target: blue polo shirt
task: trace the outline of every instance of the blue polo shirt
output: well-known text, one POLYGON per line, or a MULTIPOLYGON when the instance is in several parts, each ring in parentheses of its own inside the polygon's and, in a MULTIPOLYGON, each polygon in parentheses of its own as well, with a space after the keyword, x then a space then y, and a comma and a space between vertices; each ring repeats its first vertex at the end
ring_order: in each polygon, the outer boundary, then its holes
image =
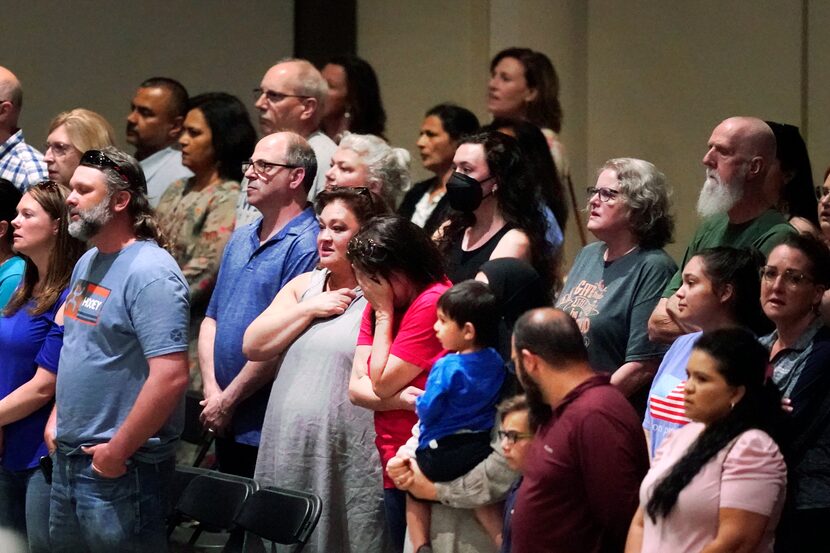
MULTIPOLYGON (((314 268, 318 260, 316 241, 319 229, 313 209, 309 206, 293 219, 274 236, 260 245, 259 233, 262 223, 260 219, 235 231, 225 248, 216 283, 206 315, 216 320, 216 332, 214 348, 214 371, 218 385, 224 390, 239 373, 247 361, 242 352, 243 334, 251 322, 268 307, 280 289, 293 278, 314 268)), ((258 447, 265 412, 270 392, 270 385, 266 385, 238 405, 233 415, 232 428, 235 441, 258 447)))

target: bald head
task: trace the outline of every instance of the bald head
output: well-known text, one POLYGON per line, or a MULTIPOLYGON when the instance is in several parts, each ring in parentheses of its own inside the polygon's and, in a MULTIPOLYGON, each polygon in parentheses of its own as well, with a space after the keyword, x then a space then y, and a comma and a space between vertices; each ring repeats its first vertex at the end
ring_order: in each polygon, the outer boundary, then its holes
POLYGON ((760 119, 753 117, 738 116, 725 119, 718 127, 723 127, 724 132, 731 134, 739 151, 749 158, 759 156, 763 158, 767 167, 776 157, 776 141, 774 133, 767 123, 760 119))
POLYGON ((263 133, 268 134, 282 130, 290 130, 307 137, 318 129, 323 112, 323 104, 328 88, 325 80, 317 69, 308 60, 296 59, 288 59, 280 62, 270 68, 263 76, 260 87, 262 92, 255 105, 260 113, 259 123, 263 133))
POLYGON ((552 367, 558 367, 576 364, 588 364, 588 357, 582 334, 573 318, 561 310, 553 308, 539 308, 527 312, 518 319, 514 327, 513 336, 514 347, 516 352, 526 349, 539 357, 552 367))
POLYGON ((0 66, 0 129, 10 133, 16 128, 21 107, 22 107, 22 89, 20 83, 15 74, 4 67, 0 66))

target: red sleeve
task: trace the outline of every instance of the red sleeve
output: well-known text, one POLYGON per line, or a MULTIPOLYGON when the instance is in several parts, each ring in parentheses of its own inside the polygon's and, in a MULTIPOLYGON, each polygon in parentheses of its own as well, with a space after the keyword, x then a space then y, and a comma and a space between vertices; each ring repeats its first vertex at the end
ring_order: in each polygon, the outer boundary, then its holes
POLYGON ((581 452, 580 462, 587 501, 592 514, 608 532, 610 540, 622 548, 625 542, 630 523, 639 503, 638 493, 640 484, 647 471, 648 463, 643 433, 637 428, 640 440, 629 431, 625 424, 607 413, 594 411, 585 415, 575 437, 578 442, 577 451, 581 452))
POLYGON ((447 287, 436 284, 416 298, 404 314, 391 346, 390 353, 404 361, 420 367, 425 370, 429 370, 437 358, 445 353, 436 335, 433 327, 437 319, 437 300, 447 287))
POLYGON ((367 304, 362 315, 359 333, 357 343, 358 346, 367 345, 371 346, 373 342, 374 328, 372 320, 373 309, 370 304, 367 304))

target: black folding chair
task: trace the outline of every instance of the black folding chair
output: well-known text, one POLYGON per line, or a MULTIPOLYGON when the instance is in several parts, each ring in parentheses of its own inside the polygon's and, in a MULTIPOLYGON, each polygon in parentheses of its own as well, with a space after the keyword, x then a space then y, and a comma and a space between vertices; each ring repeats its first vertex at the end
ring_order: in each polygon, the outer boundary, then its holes
POLYGON ((203 531, 214 532, 232 531, 235 527, 234 519, 244 504, 259 488, 258 484, 252 479, 211 471, 196 475, 186 487, 179 498, 175 510, 175 515, 183 519, 189 519, 199 523, 190 537, 188 546, 193 546, 203 531))
POLYGON ((199 446, 197 453, 192 466, 196 467, 200 466, 210 447, 214 439, 214 434, 205 429, 199 419, 202 409, 200 403, 203 399, 202 393, 191 390, 186 393, 185 404, 185 413, 184 428, 181 436, 181 440, 199 446))
MULTIPOLYGON (((234 520, 235 526, 271 542, 272 551, 276 551, 276 544, 297 545, 295 552, 301 551, 304 547, 320 519, 322 504, 320 497, 315 494, 273 487, 266 487, 256 492, 247 500, 234 520)), ((247 552, 251 550, 246 539, 240 550, 237 543, 229 543, 223 553, 247 552)))

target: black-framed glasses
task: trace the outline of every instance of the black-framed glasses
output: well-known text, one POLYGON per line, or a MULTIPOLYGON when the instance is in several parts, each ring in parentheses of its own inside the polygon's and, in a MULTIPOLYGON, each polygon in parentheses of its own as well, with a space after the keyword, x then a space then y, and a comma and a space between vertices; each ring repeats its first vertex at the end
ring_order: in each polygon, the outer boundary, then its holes
POLYGON ((824 186, 816 186, 814 190, 817 199, 820 200, 830 195, 830 187, 824 186))
POLYGON ((615 199, 619 196, 620 192, 619 190, 615 190, 603 187, 587 187, 586 190, 589 200, 595 195, 599 196, 600 201, 607 203, 615 199))
POLYGON ((499 430, 497 433, 500 441, 506 440, 508 444, 514 445, 518 441, 524 439, 529 439, 534 437, 534 434, 530 433, 523 433, 516 431, 507 431, 499 430))
POLYGON ((249 159, 241 164, 242 172, 247 172, 249 168, 253 167, 254 171, 259 174, 270 175, 276 168, 281 167, 293 169, 298 167, 297 165, 269 162, 262 160, 253 160, 249 159))
POLYGON ((760 275, 763 281, 768 284, 773 284, 780 275, 786 286, 792 289, 797 288, 803 281, 814 282, 814 279, 803 272, 793 269, 787 269, 781 273, 778 268, 766 265, 760 269, 760 275))
POLYGON ((283 93, 264 89, 257 87, 252 90, 255 101, 264 95, 267 101, 272 104, 276 104, 281 102, 288 97, 306 99, 311 97, 307 95, 303 95, 283 93))
POLYGON ((130 184, 130 180, 119 164, 114 161, 103 152, 99 150, 88 150, 83 155, 80 161, 80 165, 90 166, 98 169, 105 168, 109 168, 116 172, 123 181, 129 185, 130 184))

